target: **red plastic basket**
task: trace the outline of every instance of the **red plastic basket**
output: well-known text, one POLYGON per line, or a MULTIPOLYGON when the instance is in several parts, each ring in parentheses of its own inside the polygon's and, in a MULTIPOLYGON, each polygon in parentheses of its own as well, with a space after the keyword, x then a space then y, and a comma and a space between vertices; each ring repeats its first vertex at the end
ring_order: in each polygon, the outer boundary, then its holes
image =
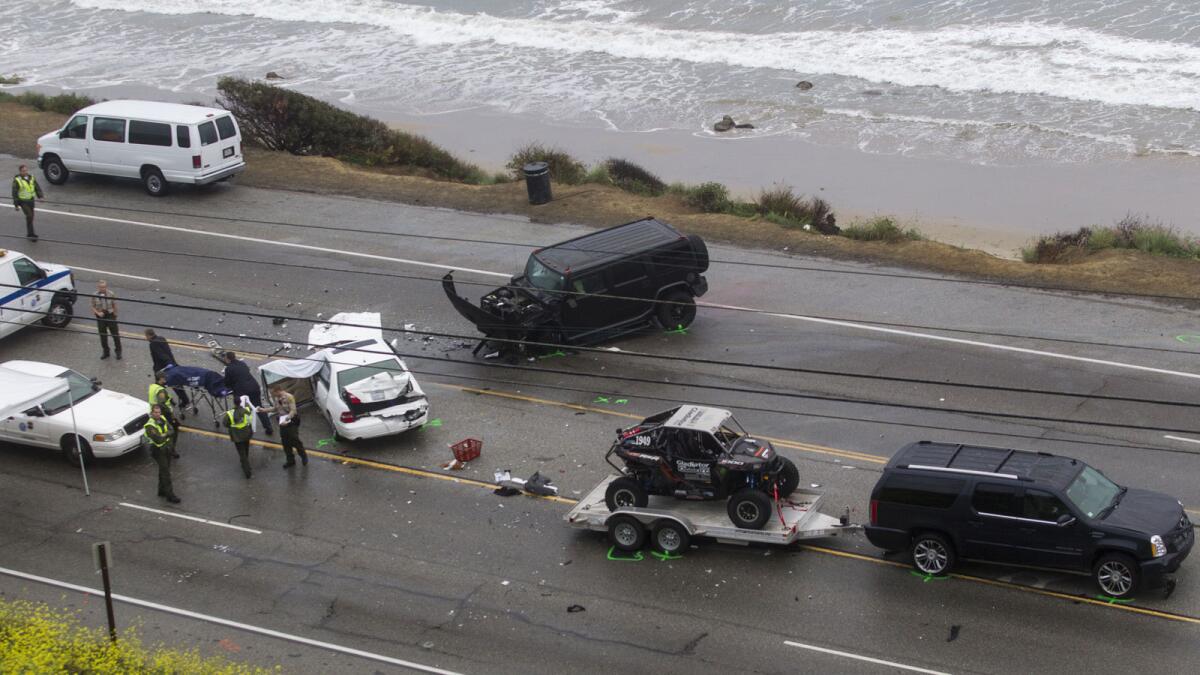
POLYGON ((480 456, 482 445, 482 441, 477 439, 469 438, 451 445, 451 449, 455 459, 461 462, 468 462, 478 458, 480 456))

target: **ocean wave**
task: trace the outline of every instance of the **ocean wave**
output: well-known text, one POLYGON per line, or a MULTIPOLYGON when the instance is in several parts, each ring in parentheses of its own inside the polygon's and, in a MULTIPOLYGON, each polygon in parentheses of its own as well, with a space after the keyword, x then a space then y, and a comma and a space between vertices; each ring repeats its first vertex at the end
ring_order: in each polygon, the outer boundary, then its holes
POLYGON ((829 74, 912 87, 926 86, 961 92, 979 91, 1041 95, 1118 105, 1145 105, 1192 110, 1200 103, 1200 47, 1169 42, 1121 37, 1093 30, 1030 22, 944 27, 933 30, 882 28, 866 30, 818 30, 766 33, 671 29, 624 20, 618 21, 503 17, 442 11, 433 8, 378 0, 346 0, 340 4, 314 0, 291 0, 254 4, 223 0, 71 0, 77 6, 93 9, 173 14, 208 13, 284 21, 368 26, 387 29, 420 45, 461 45, 483 43, 569 54, 599 53, 627 59, 720 64, 737 68, 779 69, 808 75, 829 74))

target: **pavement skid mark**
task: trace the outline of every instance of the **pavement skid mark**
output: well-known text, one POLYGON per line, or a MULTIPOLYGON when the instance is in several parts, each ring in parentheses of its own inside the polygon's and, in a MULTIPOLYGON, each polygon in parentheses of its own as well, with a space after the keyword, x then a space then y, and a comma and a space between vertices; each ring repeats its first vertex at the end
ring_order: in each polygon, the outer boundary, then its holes
POLYGON ((254 534, 262 534, 261 530, 206 519, 188 514, 157 509, 121 501, 118 506, 154 513, 160 515, 178 518, 182 519, 254 534))
POLYGON ((429 262, 311 245, 193 229, 131 220, 39 208, 40 212, 71 217, 96 220, 176 232, 185 234, 227 239, 281 247, 298 249, 338 255, 433 268, 444 271, 453 270, 494 277, 511 278, 510 274, 476 269, 447 264, 429 262))
MULTIPOLYGON (((1022 354, 1073 361, 1200 380, 1200 374, 1163 369, 1116 361, 1105 360, 987 342, 884 327, 863 323, 823 318, 708 302, 697 302, 701 306, 759 314, 783 319, 804 321, 842 327, 1022 354)), ((487 276, 511 279, 511 274, 401 258, 288 242, 215 232, 123 219, 47 209, 39 209, 43 212, 71 217, 96 220, 178 232, 185 234, 214 237, 384 261, 445 270, 450 269, 487 276)))
MULTIPOLYGON (((115 601, 201 621, 233 628, 286 641, 397 666, 420 672, 433 673, 439 675, 462 675, 456 672, 327 642, 253 625, 114 593, 111 597, 115 601)), ((99 598, 105 597, 102 591, 71 583, 6 568, 0 566, 0 574, 82 593, 99 598)))
POLYGON ((937 671, 866 656, 803 643, 785 640, 784 644, 788 646, 818 652, 855 660, 871 663, 912 672, 923 673, 929 675, 951 675, 942 671, 937 671))

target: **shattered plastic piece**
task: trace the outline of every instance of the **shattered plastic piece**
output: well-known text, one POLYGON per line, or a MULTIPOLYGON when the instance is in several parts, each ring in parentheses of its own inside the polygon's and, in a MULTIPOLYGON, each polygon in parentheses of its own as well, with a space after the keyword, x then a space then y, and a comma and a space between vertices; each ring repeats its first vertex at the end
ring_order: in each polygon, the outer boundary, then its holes
POLYGON ((821 484, 817 483, 811 483, 810 486, 812 488, 817 488, 821 487, 821 484))
POLYGON ((466 463, 458 460, 459 459, 453 459, 448 462, 441 465, 442 470, 461 470, 466 467, 466 463))
POLYGON ((403 327, 405 331, 415 331, 416 329, 416 325, 411 323, 406 323, 403 327))
POLYGON ((581 605, 573 604, 568 607, 567 610, 568 613, 577 613, 586 611, 586 608, 581 605))
POLYGON ((510 585, 511 582, 507 580, 505 580, 501 582, 501 585, 506 586, 510 585))

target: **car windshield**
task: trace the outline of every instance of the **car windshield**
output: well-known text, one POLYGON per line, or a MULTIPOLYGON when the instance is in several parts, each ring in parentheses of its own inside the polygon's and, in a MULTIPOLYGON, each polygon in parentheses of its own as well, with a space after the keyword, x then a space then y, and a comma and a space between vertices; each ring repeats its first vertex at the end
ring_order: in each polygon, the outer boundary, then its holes
POLYGON ((1121 488, 1096 469, 1086 465, 1066 490, 1069 499, 1082 511, 1089 517, 1094 517, 1113 502, 1114 498, 1121 492, 1121 488))
POLYGON ((360 381, 384 372, 389 372, 395 375, 400 375, 405 372, 399 361, 395 359, 385 359, 375 363, 349 368, 337 374, 339 388, 343 388, 360 381))
POLYGON ((557 291, 563 289, 565 281, 563 276, 540 262, 536 257, 531 255, 526 266, 525 275, 529 283, 536 288, 549 291, 557 291))
POLYGON ((47 415, 53 415, 68 409, 71 405, 72 401, 77 404, 94 394, 98 389, 90 379, 72 370, 68 370, 57 376, 69 380, 69 392, 65 392, 54 397, 42 404, 43 409, 47 415))

